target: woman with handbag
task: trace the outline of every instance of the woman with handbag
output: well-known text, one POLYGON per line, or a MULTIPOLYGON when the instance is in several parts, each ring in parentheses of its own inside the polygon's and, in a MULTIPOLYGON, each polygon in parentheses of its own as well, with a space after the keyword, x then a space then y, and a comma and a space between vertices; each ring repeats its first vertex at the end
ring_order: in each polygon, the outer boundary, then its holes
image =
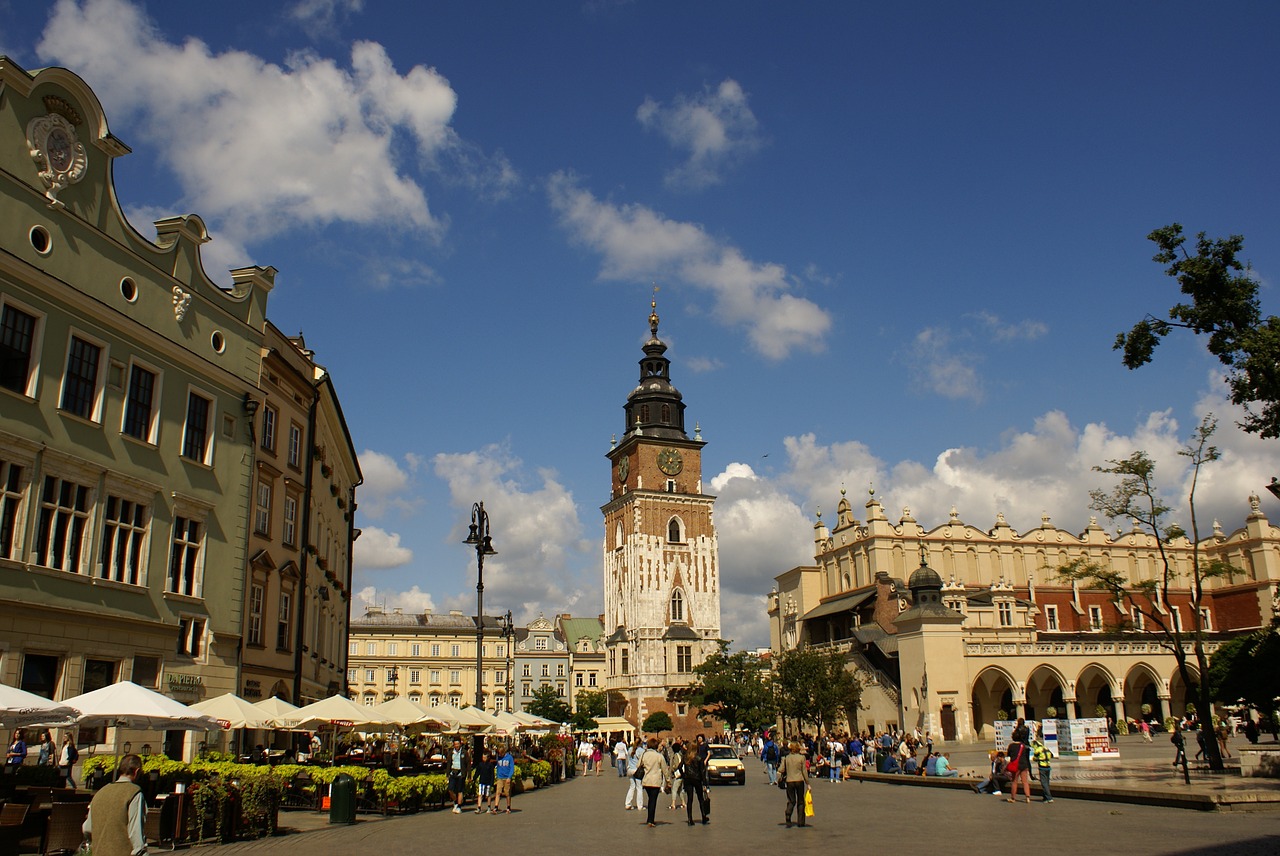
POLYGON ((1030 739, 1030 730, 1023 718, 1019 718, 1012 735, 1013 742, 1008 746, 1006 771, 1012 775, 1012 782, 1010 788, 1010 796, 1006 801, 1012 803, 1017 802, 1017 795, 1020 783, 1024 788, 1026 804, 1031 804, 1031 787, 1030 768, 1031 762, 1030 739))
POLYGON ((659 740, 655 737, 649 737, 648 747, 642 756, 636 775, 640 776, 647 799, 647 825, 652 828, 656 826, 655 817, 658 799, 670 777, 669 769, 662 753, 658 751, 659 740))
POLYGON ((696 745, 691 745, 686 748, 677 771, 684 793, 688 826, 694 826, 693 805, 698 804, 701 823, 705 825, 709 823, 709 801, 704 794, 705 782, 705 764, 696 745))
POLYGON ((792 812, 798 809, 798 826, 806 827, 805 806, 805 796, 808 786, 808 773, 802 749, 799 743, 792 741, 788 746, 788 752, 782 759, 779 769, 779 784, 785 788, 787 795, 787 803, 785 817, 785 824, 788 829, 792 826, 792 812))

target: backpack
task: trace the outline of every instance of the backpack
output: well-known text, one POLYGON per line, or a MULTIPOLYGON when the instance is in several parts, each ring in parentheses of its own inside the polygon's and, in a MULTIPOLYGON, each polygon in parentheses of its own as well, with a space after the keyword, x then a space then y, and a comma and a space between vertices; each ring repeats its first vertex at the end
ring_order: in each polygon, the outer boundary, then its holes
POLYGON ((779 759, 778 749, 776 744, 771 744, 765 748, 765 761, 769 763, 776 763, 779 759))
POLYGON ((75 763, 78 759, 79 753, 75 745, 70 743, 68 753, 68 757, 71 763, 75 763))

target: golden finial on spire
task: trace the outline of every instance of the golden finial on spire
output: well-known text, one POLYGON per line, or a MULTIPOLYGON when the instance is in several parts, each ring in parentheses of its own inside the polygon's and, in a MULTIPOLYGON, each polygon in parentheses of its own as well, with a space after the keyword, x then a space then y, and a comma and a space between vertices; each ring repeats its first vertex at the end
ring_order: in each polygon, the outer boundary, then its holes
POLYGON ((653 285, 653 291, 651 301, 651 313, 649 317, 649 322, 651 330, 651 334, 656 337, 659 323, 659 317, 656 311, 656 298, 659 288, 655 282, 653 285))

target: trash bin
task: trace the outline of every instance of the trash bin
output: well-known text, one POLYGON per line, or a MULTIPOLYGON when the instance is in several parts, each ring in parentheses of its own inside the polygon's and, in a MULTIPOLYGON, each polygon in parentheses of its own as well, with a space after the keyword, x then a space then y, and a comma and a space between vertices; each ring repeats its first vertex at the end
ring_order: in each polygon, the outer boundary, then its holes
POLYGON ((891 756, 889 751, 879 747, 876 751, 876 771, 879 773, 886 773, 888 760, 891 756))
POLYGON ((353 825, 356 821, 356 783, 354 777, 344 773, 336 776, 330 787, 330 824, 343 823, 353 825))

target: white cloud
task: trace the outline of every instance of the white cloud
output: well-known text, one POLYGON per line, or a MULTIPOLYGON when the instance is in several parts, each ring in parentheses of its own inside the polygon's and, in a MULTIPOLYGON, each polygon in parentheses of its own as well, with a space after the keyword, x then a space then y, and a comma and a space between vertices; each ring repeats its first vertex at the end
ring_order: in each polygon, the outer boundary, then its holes
POLYGON ((298 0, 285 10, 285 15, 297 24, 314 39, 325 37, 331 38, 337 35, 341 24, 348 20, 350 16, 363 10, 363 0, 298 0))
MULTIPOLYGON (((599 581, 591 571, 568 570, 583 565, 582 558, 599 549, 598 542, 585 538, 572 495, 549 469, 527 474, 521 461, 504 446, 495 445, 471 452, 434 455, 434 474, 446 482, 458 519, 456 541, 466 538, 472 504, 482 500, 489 517, 493 544, 498 554, 485 559, 486 612, 512 609, 518 619, 527 620, 543 612, 549 617, 580 604, 590 604, 586 614, 597 614, 602 598, 599 581)), ((474 599, 460 594, 444 605, 474 611, 474 599)), ((475 576, 475 554, 459 553, 466 561, 465 573, 475 576)))
POLYGON ((376 519, 392 511, 400 511, 403 515, 418 509, 419 501, 411 495, 411 475, 421 461, 416 456, 406 455, 404 465, 391 456, 367 449, 359 454, 359 459, 364 481, 357 491, 358 510, 360 514, 376 519))
POLYGON ((380 570, 401 567, 410 563, 414 555, 412 550, 400 544, 400 534, 387 531, 378 527, 362 527, 360 537, 355 541, 353 563, 357 571, 380 570))
MULTIPOLYGON (((431 594, 423 591, 416 585, 406 592, 400 592, 367 586, 358 591, 355 598, 362 608, 377 607, 389 612, 399 607, 405 614, 421 614, 427 611, 434 611, 436 607, 431 594)), ((359 614, 353 610, 353 615, 359 614)))
POLYGON ((771 359, 785 358, 794 348, 820 352, 832 324, 828 312, 809 300, 790 293, 795 283, 781 264, 751 262, 736 248, 714 239, 699 225, 670 220, 642 205, 617 205, 597 199, 571 176, 563 172, 555 174, 548 183, 550 202, 572 240, 602 255, 601 279, 643 281, 656 277, 680 280, 712 295, 714 317, 722 324, 745 328, 753 349, 771 359))
POLYGON ((677 95, 669 106, 647 97, 637 110, 636 117, 646 129, 659 131, 673 147, 688 152, 688 159, 683 165, 668 172, 665 178, 667 186, 696 189, 719 183, 724 169, 759 147, 758 123, 748 104, 747 95, 736 81, 727 78, 714 89, 708 87, 693 95, 677 95))
POLYGON ((981 401, 986 393, 975 369, 980 359, 972 352, 956 351, 952 335, 945 328, 926 328, 915 335, 908 365, 910 376, 914 385, 925 388, 945 398, 981 401))
POLYGON ((685 367, 690 371, 694 373, 704 373, 718 370, 724 366, 723 362, 716 358, 701 356, 687 357, 683 362, 685 367))
MULTIPOLYGON (((467 149, 450 127, 457 99, 446 78, 421 64, 399 74, 381 44, 363 41, 352 44, 349 67, 308 52, 294 53, 280 66, 241 50, 216 53, 195 37, 178 44, 166 41, 139 7, 123 0, 59 0, 37 48, 42 59, 76 68, 94 87, 113 119, 129 118, 147 141, 155 144, 183 190, 182 206, 198 213, 235 245, 261 241, 287 229, 338 223, 392 225, 434 238, 443 233, 447 222, 430 209, 424 187, 411 175, 406 155, 416 154, 420 165, 433 166, 454 149, 467 149)), ((319 3, 306 6, 314 11, 339 5, 319 3)))
POLYGON ((983 311, 971 314, 985 330, 985 334, 993 337, 999 341, 1016 341, 1021 340, 1028 341, 1040 338, 1047 334, 1049 329, 1045 323, 1038 321, 1027 319, 1017 322, 1006 322, 992 312, 983 311))

